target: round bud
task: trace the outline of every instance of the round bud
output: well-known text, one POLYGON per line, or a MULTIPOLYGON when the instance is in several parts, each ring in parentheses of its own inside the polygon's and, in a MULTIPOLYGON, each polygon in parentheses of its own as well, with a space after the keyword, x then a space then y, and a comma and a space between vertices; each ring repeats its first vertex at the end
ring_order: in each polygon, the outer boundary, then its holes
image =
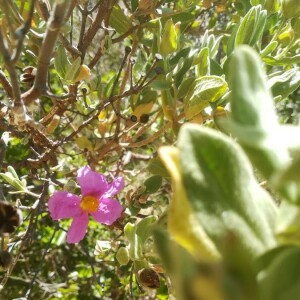
POLYGON ((147 114, 142 114, 140 117, 139 121, 144 124, 146 124, 149 120, 149 115, 147 114))
POLYGON ((130 120, 133 122, 137 122, 137 117, 135 115, 131 115, 130 120))
POLYGON ((82 88, 81 90, 83 94, 86 94, 87 92, 87 88, 82 88))
POLYGON ((7 251, 0 251, 0 265, 3 269, 7 269, 10 265, 12 260, 12 258, 11 254, 7 251))
POLYGON ((130 53, 132 49, 130 48, 132 47, 126 46, 125 49, 125 53, 128 54, 130 53))
POLYGON ((163 74, 163 69, 160 67, 156 67, 154 70, 157 75, 159 75, 163 74))

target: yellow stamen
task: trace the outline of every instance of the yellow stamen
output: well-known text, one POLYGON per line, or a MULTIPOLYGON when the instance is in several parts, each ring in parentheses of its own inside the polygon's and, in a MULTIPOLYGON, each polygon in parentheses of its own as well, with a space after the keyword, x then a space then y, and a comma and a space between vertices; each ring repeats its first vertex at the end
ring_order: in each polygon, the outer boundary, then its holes
POLYGON ((92 196, 86 196, 84 197, 83 197, 81 202, 80 205, 80 206, 85 212, 92 213, 96 212, 98 208, 99 204, 99 203, 98 199, 92 196))

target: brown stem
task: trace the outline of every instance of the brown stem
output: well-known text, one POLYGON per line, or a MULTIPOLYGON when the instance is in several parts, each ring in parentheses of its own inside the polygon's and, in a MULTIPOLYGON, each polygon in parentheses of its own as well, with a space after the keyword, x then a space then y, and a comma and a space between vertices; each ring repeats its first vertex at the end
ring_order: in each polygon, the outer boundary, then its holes
POLYGON ((8 97, 12 99, 13 97, 13 89, 5 74, 1 69, 0 67, 0 82, 2 85, 8 96, 8 97))
POLYGON ((89 45, 90 45, 96 34, 101 27, 102 22, 104 21, 106 22, 111 12, 113 4, 115 3, 115 0, 103 0, 100 5, 98 9, 98 11, 94 21, 92 23, 88 29, 85 33, 83 37, 82 43, 78 49, 83 53, 84 53, 89 45))
POLYGON ((9 53, 9 49, 5 38, 2 33, 2 30, 0 30, 0 52, 3 56, 6 68, 10 76, 12 89, 12 93, 15 104, 21 103, 21 94, 18 82, 18 78, 15 67, 11 60, 11 57, 9 53))
POLYGON ((66 0, 64 1, 57 1, 54 6, 49 18, 45 35, 42 45, 38 60, 37 67, 37 71, 35 79, 33 86, 30 90, 23 94, 23 100, 26 105, 30 104, 42 94, 46 92, 48 88, 47 84, 48 80, 48 71, 53 52, 59 33, 60 29, 64 22, 66 13, 70 5, 71 0, 66 0))

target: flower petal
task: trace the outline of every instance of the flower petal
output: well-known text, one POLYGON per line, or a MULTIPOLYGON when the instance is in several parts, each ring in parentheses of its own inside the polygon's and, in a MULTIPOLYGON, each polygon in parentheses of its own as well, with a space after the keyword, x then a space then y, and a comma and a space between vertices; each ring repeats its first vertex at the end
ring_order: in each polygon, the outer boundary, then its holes
POLYGON ((51 216, 53 220, 57 220, 67 218, 73 217, 81 214, 82 210, 80 206, 80 201, 82 200, 78 196, 68 192, 64 191, 56 191, 49 199, 48 204, 48 208, 51 216))
POLYGON ((77 179, 80 185, 81 189, 82 195, 85 196, 89 195, 94 197, 99 198, 107 191, 109 187, 105 176, 96 172, 92 171, 90 167, 89 166, 85 166, 85 167, 80 168, 77 173, 77 179))
POLYGON ((124 187, 124 180, 122 176, 115 178, 113 182, 109 184, 109 188, 106 192, 104 196, 106 198, 111 198, 121 191, 124 187))
POLYGON ((70 243, 77 243, 81 241, 84 237, 86 233, 88 225, 89 219, 88 214, 83 212, 78 216, 75 216, 69 229, 67 235, 67 242, 70 243))
POLYGON ((111 199, 105 199, 101 199, 101 200, 100 204, 96 213, 91 213, 92 216, 96 221, 106 225, 110 225, 116 221, 121 215, 123 208, 117 200, 111 199))

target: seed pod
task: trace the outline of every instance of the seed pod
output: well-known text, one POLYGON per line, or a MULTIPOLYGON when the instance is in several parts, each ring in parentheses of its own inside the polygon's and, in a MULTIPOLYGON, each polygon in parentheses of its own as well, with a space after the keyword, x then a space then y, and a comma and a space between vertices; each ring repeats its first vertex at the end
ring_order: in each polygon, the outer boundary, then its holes
POLYGON ((131 115, 130 120, 133 122, 137 122, 137 117, 135 115, 131 115))
POLYGON ((0 265, 3 269, 7 269, 10 265, 12 260, 12 258, 11 254, 7 251, 0 251, 0 265))
POLYGON ((22 215, 21 211, 10 204, 6 202, 2 201, 0 201, 0 233, 12 233, 15 229, 15 227, 19 227, 22 222, 22 215))
POLYGON ((160 283, 159 276, 154 270, 150 269, 142 268, 144 269, 139 270, 137 276, 138 281, 143 287, 153 289, 157 289, 160 287, 160 283))
POLYGON ((149 120, 149 115, 147 114, 142 114, 140 117, 139 121, 144 124, 146 124, 149 120))
POLYGON ((29 67, 25 67, 22 71, 24 72, 20 75, 20 81, 26 83, 28 83, 31 87, 33 83, 36 75, 36 68, 35 68, 31 66, 27 66, 29 67))

